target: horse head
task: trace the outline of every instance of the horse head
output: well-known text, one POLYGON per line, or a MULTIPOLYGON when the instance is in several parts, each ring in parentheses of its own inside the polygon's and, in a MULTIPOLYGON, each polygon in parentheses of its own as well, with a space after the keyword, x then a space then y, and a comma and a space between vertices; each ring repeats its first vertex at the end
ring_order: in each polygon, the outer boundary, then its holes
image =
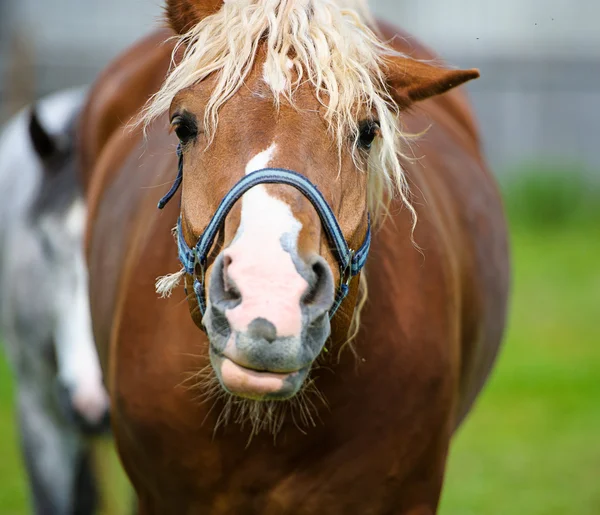
POLYGON ((277 0, 214 2, 170 0, 167 6, 168 21, 178 37, 179 60, 144 112, 146 123, 168 110, 171 126, 180 141, 181 208, 178 235, 191 313, 195 323, 209 334, 211 364, 223 389, 235 395, 259 400, 291 398, 298 393, 329 338, 343 344, 360 309, 359 274, 367 254, 370 227, 392 196, 400 195, 414 216, 399 158, 403 136, 399 119, 414 103, 445 92, 478 76, 477 70, 448 70, 398 54, 382 41, 355 8, 344 9, 329 0, 277 0), (214 233, 202 240, 213 220, 218 219, 214 233))

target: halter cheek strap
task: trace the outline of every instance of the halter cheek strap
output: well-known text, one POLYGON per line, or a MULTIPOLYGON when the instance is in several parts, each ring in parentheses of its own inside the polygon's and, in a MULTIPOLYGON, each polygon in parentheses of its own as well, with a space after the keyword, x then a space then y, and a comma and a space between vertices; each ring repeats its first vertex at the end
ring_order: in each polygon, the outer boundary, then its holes
MULTIPOLYGON (((304 176, 294 171, 277 168, 265 168, 246 175, 232 187, 222 200, 206 228, 193 248, 189 247, 183 236, 180 216, 177 225, 177 241, 179 258, 186 272, 194 277, 194 291, 197 298, 201 314, 204 315, 206 307, 205 286, 205 273, 208 255, 218 232, 231 209, 244 193, 259 184, 285 184, 296 188, 309 200, 317 212, 332 247, 340 268, 340 282, 333 305, 329 313, 331 319, 348 293, 351 279, 359 273, 364 266, 368 256, 371 238, 370 218, 368 218, 367 232, 360 248, 356 251, 349 248, 342 231, 332 210, 316 186, 304 176)), ((178 174, 170 190, 158 203, 158 208, 162 209, 174 195, 181 183, 183 174, 183 157, 180 146, 177 150, 179 160, 178 174)))
POLYGON ((163 209, 165 206, 171 199, 177 191, 181 184, 183 177, 183 157, 182 152, 181 145, 178 145, 176 151, 178 158, 178 173, 170 189, 160 200, 158 204, 158 209, 163 209))

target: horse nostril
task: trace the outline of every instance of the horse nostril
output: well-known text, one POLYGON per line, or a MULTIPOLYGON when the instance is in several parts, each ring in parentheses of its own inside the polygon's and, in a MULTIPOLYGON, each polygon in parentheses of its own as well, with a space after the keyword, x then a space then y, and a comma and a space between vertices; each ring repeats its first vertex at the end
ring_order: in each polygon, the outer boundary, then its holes
POLYGON ((241 302, 241 294, 235 284, 228 275, 228 268, 231 263, 231 257, 226 256, 219 256, 215 261, 211 277, 209 289, 209 296, 212 306, 217 308, 221 311, 232 308, 241 302))
POLYGON ((334 298, 333 277, 331 272, 327 263, 322 257, 318 256, 313 261, 311 268, 311 277, 309 281, 309 287, 304 295, 302 299, 302 304, 307 307, 314 307, 325 311, 329 309, 333 303, 334 298))
POLYGON ((247 333, 251 338, 256 339, 264 339, 269 343, 273 343, 277 337, 277 333, 276 328, 273 323, 261 317, 255 319, 249 324, 247 333))
POLYGON ((228 269, 233 259, 228 255, 223 256, 223 267, 222 274, 223 288, 226 299, 224 300, 235 301, 241 301, 241 294, 234 283, 230 279, 228 273, 228 269))

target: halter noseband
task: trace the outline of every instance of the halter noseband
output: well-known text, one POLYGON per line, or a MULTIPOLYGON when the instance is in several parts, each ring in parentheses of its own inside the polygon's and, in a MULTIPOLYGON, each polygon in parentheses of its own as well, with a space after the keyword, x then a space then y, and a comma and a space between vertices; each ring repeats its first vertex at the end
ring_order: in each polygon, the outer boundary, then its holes
MULTIPOLYGON (((177 223, 177 240, 179 259, 186 273, 194 277, 193 287, 202 317, 206 309, 205 284, 205 273, 208 255, 218 232, 235 203, 250 189, 259 184, 283 184, 293 186, 308 199, 316 210, 331 244, 340 268, 340 282, 333 305, 329 312, 331 319, 348 293, 351 279, 361 271, 367 259, 371 240, 370 216, 368 220, 367 232, 360 248, 356 251, 349 248, 342 231, 332 210, 316 186, 311 183, 305 176, 290 170, 275 168, 265 168, 249 173, 239 180, 224 197, 206 228, 193 248, 188 247, 183 235, 180 216, 177 223), (200 277, 196 272, 196 264, 200 268, 200 277)), ((178 174, 171 188, 158 204, 158 208, 162 209, 174 195, 182 182, 183 174, 183 157, 181 146, 177 146, 178 174)))

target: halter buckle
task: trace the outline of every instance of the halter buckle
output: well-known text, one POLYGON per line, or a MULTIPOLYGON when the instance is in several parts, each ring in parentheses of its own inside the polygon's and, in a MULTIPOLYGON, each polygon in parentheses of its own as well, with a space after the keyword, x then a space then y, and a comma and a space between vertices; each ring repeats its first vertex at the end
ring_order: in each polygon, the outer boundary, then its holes
POLYGON ((349 249, 349 259, 347 264, 345 268, 340 270, 340 287, 343 285, 349 287, 351 281, 353 277, 352 273, 352 262, 355 254, 355 250, 349 249))
POLYGON ((205 272, 206 260, 204 259, 200 259, 197 252, 195 250, 194 255, 194 273, 196 273, 196 267, 197 265, 200 269, 201 274, 200 275, 200 281, 204 288, 205 278, 205 272))

